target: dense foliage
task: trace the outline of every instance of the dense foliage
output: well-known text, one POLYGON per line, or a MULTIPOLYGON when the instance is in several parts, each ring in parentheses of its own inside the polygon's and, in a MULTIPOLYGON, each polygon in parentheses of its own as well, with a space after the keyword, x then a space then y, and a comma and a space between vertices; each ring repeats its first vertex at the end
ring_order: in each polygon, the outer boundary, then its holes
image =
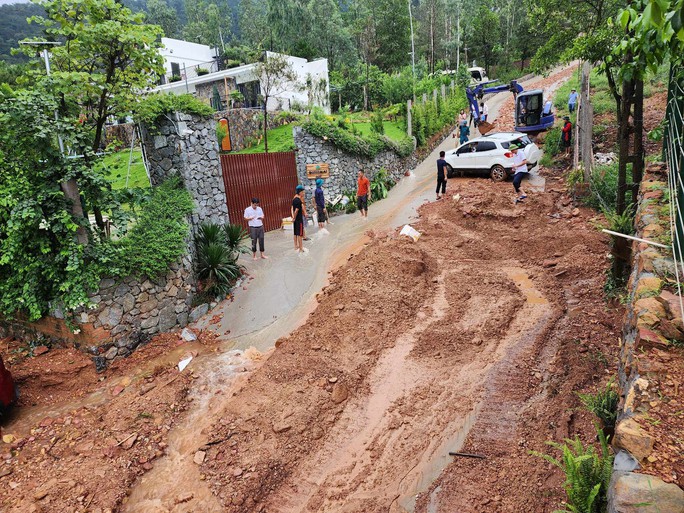
POLYGON ((154 277, 165 273, 170 263, 176 262, 185 252, 189 228, 186 217, 192 212, 194 206, 190 196, 178 178, 172 178, 154 188, 149 200, 143 204, 137 223, 126 237, 116 244, 118 263, 114 262, 114 268, 119 276, 133 275, 154 277))
POLYGON ((197 273, 202 291, 215 298, 224 297, 242 274, 242 268, 237 262, 240 253, 244 251, 243 243, 247 237, 246 231, 239 225, 226 225, 222 226, 214 223, 202 223, 195 238, 195 244, 197 255, 197 273))
POLYGON ((196 114, 206 116, 212 115, 215 110, 194 96, 189 94, 177 95, 169 93, 155 93, 147 95, 133 107, 135 121, 143 123, 150 128, 155 127, 160 118, 164 115, 175 112, 181 112, 189 114, 196 114))

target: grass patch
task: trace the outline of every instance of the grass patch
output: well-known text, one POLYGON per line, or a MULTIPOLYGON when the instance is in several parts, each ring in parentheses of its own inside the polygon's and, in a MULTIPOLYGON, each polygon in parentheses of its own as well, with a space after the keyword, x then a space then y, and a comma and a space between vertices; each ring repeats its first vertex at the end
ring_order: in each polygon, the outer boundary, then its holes
MULTIPOLYGON (((295 148, 292 125, 288 124, 269 130, 268 131, 268 140, 269 152, 284 152, 291 151, 295 148)), ((264 153, 265 152, 263 137, 258 144, 233 153, 244 154, 264 153)))
POLYGON ((130 176, 128 173, 130 150, 124 150, 107 155, 103 159, 101 165, 105 170, 107 178, 110 182, 114 190, 129 188, 150 188, 150 183, 144 165, 142 158, 142 154, 140 149, 134 149, 130 169, 130 176), (125 183, 128 175, 128 186, 125 183))
MULTIPOLYGON (((384 135, 393 140, 399 142, 407 137, 406 133, 403 127, 403 123, 398 121, 383 121, 384 131, 384 135)), ((372 134, 370 122, 357 123, 353 125, 362 135, 367 136, 372 134)))

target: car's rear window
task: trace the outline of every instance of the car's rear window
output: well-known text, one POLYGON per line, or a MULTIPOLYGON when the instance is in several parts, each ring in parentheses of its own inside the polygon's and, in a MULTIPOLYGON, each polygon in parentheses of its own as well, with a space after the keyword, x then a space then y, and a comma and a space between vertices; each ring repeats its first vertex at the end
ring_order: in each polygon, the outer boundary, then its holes
POLYGON ((506 142, 502 142, 501 144, 504 149, 508 149, 511 143, 514 143, 523 148, 532 143, 531 142, 531 141, 527 135, 525 135, 515 140, 506 142))

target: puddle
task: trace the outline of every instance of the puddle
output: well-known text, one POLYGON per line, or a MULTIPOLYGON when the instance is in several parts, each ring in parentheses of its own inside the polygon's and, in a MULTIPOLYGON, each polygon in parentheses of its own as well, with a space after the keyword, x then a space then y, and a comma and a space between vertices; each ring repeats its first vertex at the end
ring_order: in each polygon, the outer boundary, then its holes
POLYGON ((535 304, 539 305, 548 304, 548 300, 537 290, 535 288, 527 273, 521 269, 511 269, 506 271, 507 275, 511 278, 525 296, 527 302, 531 304, 535 304))

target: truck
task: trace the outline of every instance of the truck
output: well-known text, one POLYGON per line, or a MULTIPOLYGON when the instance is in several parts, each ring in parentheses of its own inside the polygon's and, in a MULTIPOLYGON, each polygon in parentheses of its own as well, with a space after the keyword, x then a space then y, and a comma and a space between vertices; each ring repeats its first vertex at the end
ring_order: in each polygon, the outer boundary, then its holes
POLYGON ((555 117, 552 112, 547 114, 543 112, 544 105, 543 90, 539 89, 527 91, 514 79, 509 84, 491 85, 497 81, 488 81, 466 87, 466 95, 469 103, 471 114, 474 118, 476 127, 481 128, 479 133, 485 133, 491 130, 491 124, 481 126, 479 102, 485 94, 509 91, 514 95, 515 103, 515 131, 526 133, 537 133, 553 126, 555 121, 555 117))

